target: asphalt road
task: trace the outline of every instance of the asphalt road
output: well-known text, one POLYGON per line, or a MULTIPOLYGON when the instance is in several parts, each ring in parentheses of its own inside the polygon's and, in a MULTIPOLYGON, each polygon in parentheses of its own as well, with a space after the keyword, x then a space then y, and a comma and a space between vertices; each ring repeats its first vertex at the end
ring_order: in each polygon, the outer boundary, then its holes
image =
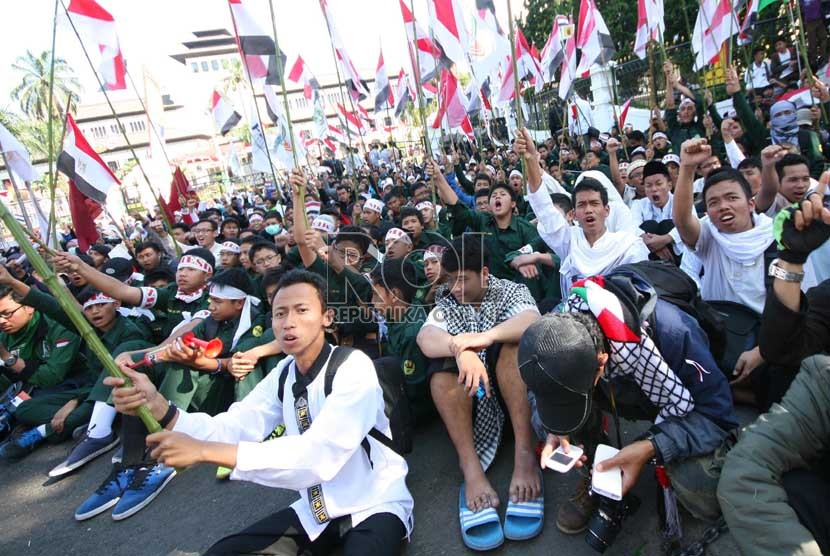
MULTIPOLYGON (((110 453, 60 481, 50 481, 45 473, 63 459, 70 447, 69 443, 44 446, 16 465, 4 465, 0 471, 0 555, 78 555, 91 556, 172 555, 199 554, 218 539, 260 519, 297 499, 296 493, 242 482, 216 482, 212 466, 201 466, 181 472, 151 505, 125 521, 115 522, 105 513, 85 522, 76 522, 73 517, 74 510, 106 477, 110 468, 110 453)), ((408 555, 474 554, 464 548, 460 537, 457 513, 458 491, 461 481, 453 448, 440 422, 435 422, 417 435, 415 452, 408 457, 410 468, 408 483, 415 500, 415 529, 411 541, 403 551, 408 555)), ((548 470, 545 474, 546 523, 542 534, 532 541, 507 543, 492 554, 541 555, 588 555, 597 554, 583 541, 583 535, 568 536, 559 532, 554 523, 559 502, 567 499, 577 479, 574 473, 565 476, 548 470)), ((653 474, 647 468, 634 491, 643 499, 639 511, 625 522, 616 542, 606 553, 610 555, 657 555, 661 553, 653 474)), ((508 437, 488 475, 499 493, 505 498, 512 469, 512 441, 508 437)), ((728 532, 707 548, 707 555, 730 556, 740 554, 728 532)), ((706 525, 683 512, 684 544, 698 539, 706 525)), ((623 428, 629 437, 643 427, 639 424, 624 424, 623 428)))

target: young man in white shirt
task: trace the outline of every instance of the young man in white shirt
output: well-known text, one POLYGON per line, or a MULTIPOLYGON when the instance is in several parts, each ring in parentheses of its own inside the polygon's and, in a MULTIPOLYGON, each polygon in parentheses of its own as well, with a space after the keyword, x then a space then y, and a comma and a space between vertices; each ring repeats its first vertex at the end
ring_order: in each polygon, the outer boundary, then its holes
POLYGON ((404 481, 408 470, 405 460, 369 433, 374 429, 388 437, 391 431, 384 410, 383 394, 373 365, 365 354, 354 350, 339 367, 327 396, 324 387, 326 369, 334 348, 326 342, 324 332, 333 322, 325 302, 325 287, 319 276, 298 269, 283 276, 273 299, 273 330, 283 352, 288 356, 243 400, 221 415, 189 414, 166 402, 145 376, 122 365, 122 370, 134 384, 126 387, 122 379, 106 378, 106 383, 114 387, 113 399, 117 410, 132 416, 143 403, 166 430, 147 437, 148 445, 154 446, 151 456, 164 464, 181 468, 200 463, 210 463, 234 469, 230 479, 245 480, 272 487, 299 490, 300 498, 294 504, 215 544, 206 554, 251 553, 279 554, 328 553, 341 544, 345 554, 391 555, 400 553, 402 539, 411 533, 413 500, 404 481), (285 424, 286 435, 272 440, 263 441, 279 424, 285 424))
POLYGON ((542 181, 541 170, 536 160, 538 156, 534 143, 525 129, 517 139, 514 148, 526 160, 529 192, 528 199, 538 220, 537 228, 540 236, 561 260, 560 275, 561 292, 568 292, 573 281, 595 275, 604 274, 619 265, 647 260, 649 252, 642 239, 628 231, 610 232, 605 226, 610 213, 607 188, 594 178, 586 178, 580 181, 573 191, 575 218, 580 226, 571 226, 562 213, 555 208, 546 189, 541 188, 542 181))

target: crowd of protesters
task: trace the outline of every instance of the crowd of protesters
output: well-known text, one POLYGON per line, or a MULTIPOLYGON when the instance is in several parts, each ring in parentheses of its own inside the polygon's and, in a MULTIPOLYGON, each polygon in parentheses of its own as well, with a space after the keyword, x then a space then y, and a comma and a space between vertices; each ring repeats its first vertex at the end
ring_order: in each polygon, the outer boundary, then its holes
POLYGON ((413 500, 406 484, 408 450, 420 450, 418 436, 430 420, 443 422, 459 460, 459 515, 462 543, 477 551, 538 536, 545 520, 541 470, 555 449, 582 446, 577 487, 556 512, 556 526, 567 535, 588 530, 604 499, 591 490, 591 471, 621 468, 623 500, 636 482, 668 477, 666 487, 686 511, 709 522, 722 514, 744 554, 829 554, 827 449, 830 439, 830 294, 830 216, 826 196, 830 175, 830 90, 819 80, 800 75, 783 40, 769 61, 759 49, 743 79, 731 68, 726 75, 729 113, 719 113, 710 94, 690 89, 670 61, 665 64, 667 98, 646 129, 559 131, 541 142, 523 128, 510 143, 454 141, 424 163, 390 143, 373 145, 364 156, 328 157, 312 170, 295 170, 267 196, 262 190, 212 201, 186 200, 170 226, 159 213, 101 229, 101 241, 83 251, 69 234, 63 251, 49 258, 92 327, 131 382, 111 377, 16 247, 7 252, 0 273, 0 375, 6 424, 0 458, 12 465, 45 443, 75 440, 50 477, 83 472, 87 463, 112 452, 111 472, 77 507, 75 519, 84 521, 109 510, 114 520, 126 519, 151 503, 183 467, 203 462, 216 465, 216 476, 300 491, 297 503, 215 544, 210 553, 326 553, 340 543, 348 554, 396 554, 413 531, 413 500), (649 422, 648 428, 607 461, 592 461, 599 444, 618 444, 604 415, 649 422), (509 423, 514 441, 513 474, 507 485, 493 483, 487 475, 509 423), (143 403, 164 430, 151 435, 136 413, 143 403), (785 95, 799 85, 810 88, 815 104, 796 104, 785 95), (763 413, 741 429, 736 403, 763 413))

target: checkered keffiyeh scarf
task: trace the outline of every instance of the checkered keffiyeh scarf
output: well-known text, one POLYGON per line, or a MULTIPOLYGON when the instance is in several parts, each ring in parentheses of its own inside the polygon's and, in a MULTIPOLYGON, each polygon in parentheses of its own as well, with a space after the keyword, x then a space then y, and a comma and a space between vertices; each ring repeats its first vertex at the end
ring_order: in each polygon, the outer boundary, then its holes
MULTIPOLYGON (((453 336, 464 333, 480 333, 488 330, 524 310, 536 308, 536 303, 525 285, 489 276, 487 293, 478 308, 468 304, 460 304, 451 294, 447 286, 441 286, 436 293, 436 308, 441 311, 440 315, 446 323, 448 332, 453 336)), ((474 398, 473 407, 473 423, 474 445, 482 466, 485 472, 495 457, 502 435, 505 416, 498 399, 499 394, 496 388, 492 388, 491 397, 474 398)), ((496 370, 488 367, 487 374, 491 385, 496 385, 496 370)), ((486 351, 480 351, 478 356, 486 366, 486 351)))
POLYGON ((683 416, 694 410, 694 401, 690 392, 667 364, 654 342, 640 326, 638 315, 634 315, 626 304, 621 303, 617 296, 606 288, 602 277, 592 277, 575 283, 565 304, 564 311, 590 313, 596 318, 608 341, 611 351, 606 372, 607 379, 631 374, 643 392, 659 410, 656 423, 666 418, 683 416))

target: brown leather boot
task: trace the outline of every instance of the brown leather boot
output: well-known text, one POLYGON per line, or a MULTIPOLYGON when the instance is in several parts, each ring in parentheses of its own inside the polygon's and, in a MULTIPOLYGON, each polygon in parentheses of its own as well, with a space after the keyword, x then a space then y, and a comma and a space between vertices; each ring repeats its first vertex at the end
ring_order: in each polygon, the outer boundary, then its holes
POLYGON ((598 496, 590 496, 590 477, 585 476, 579 481, 574 492, 568 500, 559 507, 556 525, 561 532, 568 534, 578 534, 586 529, 591 516, 596 509, 598 504, 598 496))

